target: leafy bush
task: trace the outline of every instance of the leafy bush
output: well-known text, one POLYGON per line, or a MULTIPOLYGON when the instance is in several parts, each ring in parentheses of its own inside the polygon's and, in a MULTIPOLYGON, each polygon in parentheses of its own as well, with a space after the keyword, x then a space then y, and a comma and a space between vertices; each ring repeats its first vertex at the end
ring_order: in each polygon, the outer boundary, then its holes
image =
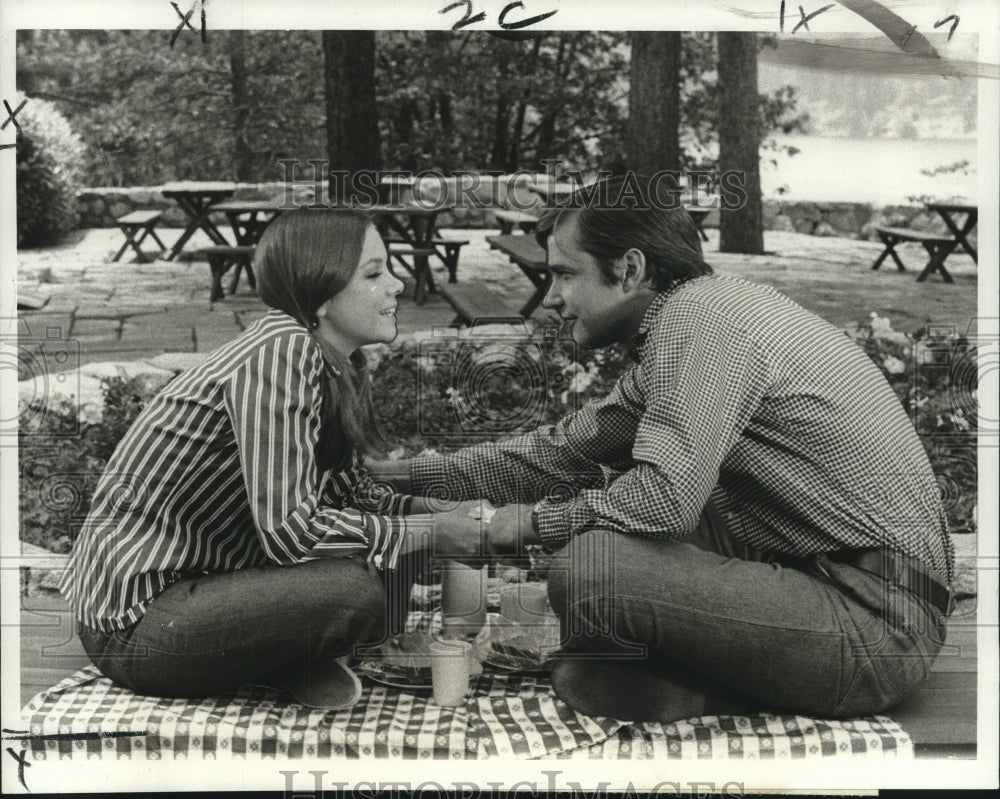
MULTIPOLYGON (((16 142, 17 206, 18 246, 42 246, 56 243, 77 224, 76 192, 80 187, 81 164, 85 153, 83 143, 54 105, 42 100, 30 99, 16 118, 20 126, 16 142)), ((25 98, 20 94, 15 99, 17 105, 25 98)))
POLYGON ((908 413, 926 449, 941 490, 952 533, 975 533, 977 507, 978 347, 965 336, 945 326, 927 328, 913 336, 894 330, 889 320, 873 312, 868 321, 847 332, 880 368, 908 413))
POLYGON ((628 364, 619 348, 592 351, 578 350, 572 342, 540 333, 521 339, 495 327, 479 329, 461 341, 426 340, 411 342, 381 358, 373 371, 376 418, 387 440, 400 448, 395 454, 409 457, 430 448, 445 452, 482 441, 503 438, 555 422, 589 400, 605 395, 628 364))
POLYGON ((66 433, 77 429, 76 406, 71 403, 50 404, 44 413, 32 416, 19 431, 19 463, 20 485, 19 499, 21 539, 58 553, 68 553, 76 534, 89 511, 94 491, 108 459, 128 428, 152 395, 142 378, 110 378, 104 382, 104 414, 101 422, 87 426, 79 436, 69 437, 66 433))

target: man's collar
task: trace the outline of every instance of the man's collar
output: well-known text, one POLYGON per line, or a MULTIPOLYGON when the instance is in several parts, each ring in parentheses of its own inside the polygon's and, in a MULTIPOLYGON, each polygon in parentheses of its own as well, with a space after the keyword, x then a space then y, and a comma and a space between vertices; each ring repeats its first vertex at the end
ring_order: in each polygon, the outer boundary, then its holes
POLYGON ((668 299, 670 291, 658 291, 644 313, 638 329, 630 341, 628 347, 629 355, 637 362, 641 359, 645 346, 649 331, 668 299))

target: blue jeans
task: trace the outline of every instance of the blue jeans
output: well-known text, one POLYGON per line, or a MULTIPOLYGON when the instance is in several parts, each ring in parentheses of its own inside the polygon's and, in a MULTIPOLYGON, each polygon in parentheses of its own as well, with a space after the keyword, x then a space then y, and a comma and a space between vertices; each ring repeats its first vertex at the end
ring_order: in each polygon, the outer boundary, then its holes
POLYGON ((576 537, 555 557, 549 578, 549 599, 561 622, 564 656, 553 669, 553 682, 558 696, 582 713, 639 721, 667 721, 713 713, 781 711, 831 717, 850 717, 883 711, 898 703, 925 678, 944 640, 944 619, 930 604, 868 572, 823 558, 799 560, 753 551, 738 543, 711 506, 690 538, 667 542, 595 530, 576 537))
POLYGON ((231 691, 241 685, 265 680, 285 670, 304 668, 353 651, 356 646, 381 642, 389 632, 401 630, 414 577, 422 566, 421 552, 401 560, 400 569, 380 575, 360 558, 321 559, 293 566, 263 566, 226 573, 191 576, 174 583, 151 601, 140 621, 123 631, 110 635, 82 627, 80 639, 93 664, 109 679, 140 694, 177 697, 203 697, 231 691))

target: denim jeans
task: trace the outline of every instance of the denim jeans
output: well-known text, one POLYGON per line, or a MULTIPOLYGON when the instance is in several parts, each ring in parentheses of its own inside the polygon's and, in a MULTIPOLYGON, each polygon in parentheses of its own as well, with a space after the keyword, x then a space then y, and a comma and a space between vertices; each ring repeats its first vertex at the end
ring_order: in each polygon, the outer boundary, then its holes
POLYGON ((95 666, 112 681, 144 695, 180 697, 203 697, 226 692, 244 684, 266 680, 273 675, 352 652, 357 645, 379 643, 390 632, 403 629, 410 588, 426 553, 416 553, 401 560, 399 569, 380 575, 359 557, 322 559, 292 566, 263 566, 226 573, 189 576, 174 583, 153 599, 140 620, 126 630, 109 635, 83 627, 80 631, 81 643, 95 666))
POLYGON ((596 530, 578 536, 554 558, 549 578, 549 599, 561 622, 564 656, 552 671, 555 690, 569 705, 584 713, 640 721, 666 721, 711 713, 785 711, 831 717, 850 717, 883 711, 898 703, 925 678, 944 640, 944 619, 930 604, 868 572, 821 557, 799 560, 751 551, 734 539, 721 518, 709 507, 694 533, 685 540, 666 542, 596 530))

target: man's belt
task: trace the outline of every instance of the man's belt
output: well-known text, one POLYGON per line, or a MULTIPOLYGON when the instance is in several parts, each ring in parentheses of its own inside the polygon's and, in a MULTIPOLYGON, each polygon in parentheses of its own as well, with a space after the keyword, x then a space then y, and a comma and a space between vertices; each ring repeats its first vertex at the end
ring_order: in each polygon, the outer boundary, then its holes
POLYGON ((952 593, 947 583, 938 572, 928 567, 919 559, 897 551, 872 548, 869 549, 842 550, 825 553, 829 560, 850 565, 858 569, 878 576, 928 602, 946 616, 951 614, 954 604, 952 593))

